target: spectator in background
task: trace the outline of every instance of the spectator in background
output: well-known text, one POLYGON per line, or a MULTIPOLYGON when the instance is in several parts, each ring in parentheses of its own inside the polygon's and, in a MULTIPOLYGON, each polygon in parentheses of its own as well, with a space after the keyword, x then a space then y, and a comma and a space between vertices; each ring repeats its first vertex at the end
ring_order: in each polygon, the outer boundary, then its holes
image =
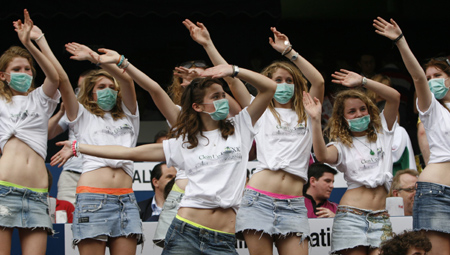
POLYGON ((404 216, 412 216, 413 212, 414 197, 416 193, 416 183, 418 179, 419 174, 416 170, 410 169, 404 169, 406 170, 401 170, 396 173, 393 179, 392 185, 389 193, 389 197, 402 197, 404 205, 404 216))
POLYGON ((337 173, 337 171, 328 165, 321 163, 316 162, 310 165, 308 171, 308 183, 304 186, 304 190, 305 204, 308 211, 308 218, 330 218, 334 217, 338 206, 337 204, 328 200, 334 187, 334 177, 337 173))
POLYGON ((171 180, 175 178, 176 174, 176 169, 173 167, 168 168, 165 162, 163 162, 156 165, 151 172, 151 184, 153 189, 155 193, 154 196, 146 200, 139 202, 138 204, 140 208, 140 217, 142 221, 158 221, 163 205, 165 201, 164 192, 166 186, 171 180))
POLYGON ((383 242, 381 248, 381 255, 426 255, 430 251, 432 246, 430 241, 423 232, 411 231, 406 231, 400 234, 394 234, 393 238, 389 240, 383 242))
MULTIPOLYGON (((73 213, 75 209, 74 205, 69 201, 53 198, 49 196, 49 200, 55 200, 56 202, 55 211, 55 215, 50 215, 50 217, 54 217, 51 222, 58 223, 72 223, 73 221, 73 213), (58 214, 64 212, 65 212, 67 216, 63 217, 58 216, 60 215, 58 214)), ((53 177, 51 173, 47 167, 48 181, 48 193, 50 193, 53 181, 53 177)), ((51 205, 49 202, 49 208, 51 212, 52 210, 51 205)))
POLYGON ((154 143, 162 143, 163 140, 167 140, 168 138, 168 131, 166 130, 161 130, 155 135, 154 139, 154 143))
POLYGON ((374 55, 370 53, 365 53, 361 54, 357 64, 360 69, 360 74, 365 77, 370 78, 372 78, 376 73, 375 71, 376 67, 376 63, 374 55))

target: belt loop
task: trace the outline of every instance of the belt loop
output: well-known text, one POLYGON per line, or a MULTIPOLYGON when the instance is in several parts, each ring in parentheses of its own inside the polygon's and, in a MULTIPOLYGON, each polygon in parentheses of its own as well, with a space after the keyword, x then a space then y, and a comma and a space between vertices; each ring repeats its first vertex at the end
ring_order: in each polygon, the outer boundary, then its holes
POLYGON ((180 234, 182 234, 184 230, 186 223, 187 222, 181 221, 180 234))
POLYGON ((219 240, 218 235, 219 233, 215 231, 214 232, 214 242, 217 243, 218 243, 218 238, 219 240))

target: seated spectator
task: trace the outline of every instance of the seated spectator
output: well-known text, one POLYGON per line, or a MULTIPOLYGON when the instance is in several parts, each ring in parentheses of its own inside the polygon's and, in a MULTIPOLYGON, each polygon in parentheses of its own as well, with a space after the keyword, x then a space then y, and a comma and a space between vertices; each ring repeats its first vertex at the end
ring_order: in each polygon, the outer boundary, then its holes
POLYGON ((393 238, 385 241, 382 243, 380 255, 426 255, 430 251, 432 246, 429 240, 423 232, 415 231, 406 231, 400 234, 394 234, 393 238))
POLYGON ((165 201, 164 192, 166 186, 171 180, 175 178, 176 174, 176 169, 173 167, 168 168, 165 162, 163 162, 156 165, 151 172, 151 184, 153 189, 155 193, 154 196, 144 201, 138 202, 140 209, 140 217, 142 221, 158 221, 163 205, 165 201))
POLYGON ((416 192, 416 181, 417 183, 419 173, 417 171, 410 169, 404 169, 406 170, 401 170, 396 173, 393 179, 389 195, 391 197, 402 197, 404 205, 404 216, 412 216, 413 212, 414 197, 416 192))
MULTIPOLYGON (((75 209, 74 205, 70 202, 65 200, 62 200, 55 198, 49 196, 49 200, 54 200, 56 201, 55 214, 53 220, 52 218, 52 222, 57 223, 73 223, 73 213, 75 209), (65 217, 58 217, 59 211, 60 213, 65 212, 67 216, 65 217)), ((51 173, 47 167, 48 179, 48 193, 50 193, 53 181, 53 177, 51 173)), ((50 206, 49 204, 49 209, 51 209, 50 206)))
POLYGON ((305 205, 308 211, 308 218, 327 218, 334 217, 338 206, 337 204, 328 200, 334 187, 334 177, 337 173, 337 171, 331 167, 325 164, 316 162, 310 165, 308 171, 308 183, 304 187, 305 205))

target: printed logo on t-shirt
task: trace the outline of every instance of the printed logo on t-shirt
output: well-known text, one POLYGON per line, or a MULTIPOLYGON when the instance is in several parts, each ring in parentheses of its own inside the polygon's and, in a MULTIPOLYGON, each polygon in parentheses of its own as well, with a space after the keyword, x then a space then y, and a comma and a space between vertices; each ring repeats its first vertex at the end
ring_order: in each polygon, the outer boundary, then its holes
POLYGON ((378 147, 377 150, 376 155, 364 158, 362 158, 360 162, 362 166, 359 168, 362 170, 367 169, 371 169, 377 167, 380 160, 384 158, 385 153, 382 148, 383 147, 378 147))
POLYGON ((286 125, 280 124, 282 125, 276 125, 276 129, 273 133, 274 136, 292 136, 303 135, 306 133, 306 129, 304 123, 298 123, 295 127, 291 127, 286 125))
POLYGON ((132 137, 134 134, 133 128, 129 125, 125 123, 125 124, 122 125, 118 127, 114 126, 108 126, 101 130, 102 133, 111 135, 116 137, 118 136, 122 136, 126 134, 130 134, 132 137))
POLYGON ((224 148, 222 152, 215 154, 204 154, 199 156, 199 158, 200 162, 196 164, 194 168, 190 170, 189 169, 189 174, 194 174, 203 166, 219 164, 223 163, 227 161, 238 161, 242 160, 242 156, 241 152, 240 147, 232 147, 228 146, 224 148))
POLYGON ((28 110, 23 111, 25 112, 21 112, 17 114, 11 114, 10 118, 13 123, 17 123, 18 121, 27 119, 28 117, 33 118, 39 117, 40 116, 39 113, 35 112, 29 113, 28 110))

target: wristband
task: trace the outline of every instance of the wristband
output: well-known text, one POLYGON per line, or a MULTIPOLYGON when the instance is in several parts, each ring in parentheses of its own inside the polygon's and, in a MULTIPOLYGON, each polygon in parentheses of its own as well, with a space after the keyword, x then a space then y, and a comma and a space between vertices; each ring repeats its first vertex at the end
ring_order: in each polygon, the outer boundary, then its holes
POLYGON ((393 42, 394 44, 398 42, 403 36, 403 33, 401 33, 397 38, 393 40, 393 42))
POLYGON ((44 35, 44 33, 42 33, 39 37, 34 40, 36 42, 40 40, 44 35))
POLYGON ((118 63, 117 64, 117 65, 119 68, 122 64, 125 58, 124 55, 121 55, 121 56, 118 63))
POLYGON ((239 70, 240 71, 238 66, 236 65, 232 65, 233 71, 232 75, 230 76, 233 78, 234 78, 239 74, 239 70))
POLYGON ((77 150, 76 149, 77 145, 77 141, 75 139, 72 143, 72 151, 74 156, 77 157, 78 157, 77 154, 77 150))

